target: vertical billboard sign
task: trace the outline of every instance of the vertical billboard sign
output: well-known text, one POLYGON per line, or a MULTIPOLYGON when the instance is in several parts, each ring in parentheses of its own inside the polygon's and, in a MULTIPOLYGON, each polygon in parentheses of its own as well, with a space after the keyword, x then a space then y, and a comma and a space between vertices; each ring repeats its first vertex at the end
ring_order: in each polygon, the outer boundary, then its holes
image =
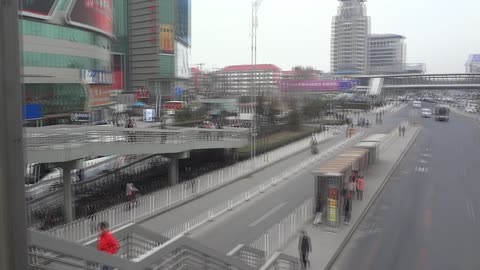
POLYGON ((19 10, 20 15, 38 18, 41 19, 46 19, 50 18, 51 14, 52 14, 56 4, 57 0, 18 0, 18 4, 19 10))
POLYGON ((166 24, 160 24, 159 29, 159 53, 162 54, 172 55, 175 53, 174 49, 175 43, 174 41, 175 37, 174 28, 172 25, 166 24))
POLYGON ((176 77, 179 78, 183 78, 185 79, 190 78, 190 49, 186 46, 182 44, 179 42, 175 42, 175 53, 176 77))
POLYGON ((99 32, 109 36, 113 36, 113 0, 75 0, 66 15, 66 20, 69 24, 99 32))
POLYGON ((125 80, 124 73, 125 69, 124 62, 124 55, 116 54, 114 54, 113 57, 112 70, 113 68, 113 89, 118 90, 123 90, 124 88, 124 78, 125 80))

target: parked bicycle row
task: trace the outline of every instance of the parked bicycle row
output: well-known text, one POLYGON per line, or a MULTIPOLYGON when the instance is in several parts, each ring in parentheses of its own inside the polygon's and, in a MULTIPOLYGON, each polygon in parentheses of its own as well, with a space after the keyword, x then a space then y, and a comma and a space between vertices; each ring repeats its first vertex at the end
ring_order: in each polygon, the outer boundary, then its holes
MULTIPOLYGON (((76 200, 74 205, 76 218, 79 218, 91 215, 102 210, 115 205, 132 200, 132 196, 126 191, 127 184, 133 184, 135 191, 134 198, 140 194, 147 194, 168 187, 168 167, 166 163, 151 163, 135 171, 129 172, 119 172, 113 173, 105 177, 102 181, 89 183, 84 185, 79 185, 75 187, 76 200)), ((29 220, 30 226, 40 228, 45 230, 58 225, 64 222, 63 215, 63 195, 59 193, 57 199, 50 205, 46 207, 30 208, 30 215, 29 220)), ((232 160, 228 159, 224 161, 205 162, 201 164, 194 162, 189 162, 181 166, 179 176, 180 182, 188 181, 211 171, 228 166, 235 162, 232 160)))

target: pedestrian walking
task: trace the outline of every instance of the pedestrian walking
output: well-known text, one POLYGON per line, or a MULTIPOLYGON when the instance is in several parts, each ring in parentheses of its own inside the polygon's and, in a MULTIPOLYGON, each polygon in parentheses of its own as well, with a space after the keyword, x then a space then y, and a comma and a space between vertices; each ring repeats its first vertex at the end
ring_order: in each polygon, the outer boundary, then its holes
POLYGON ((363 194, 365 183, 363 176, 359 176, 357 180, 357 200, 363 200, 363 194))
POLYGON ((344 216, 345 214, 344 223, 345 225, 349 225, 349 224, 351 217, 352 203, 351 198, 353 198, 349 195, 348 194, 345 198, 344 209, 344 216))
POLYGON ((194 193, 195 193, 196 180, 195 178, 190 180, 191 192, 194 193))
POLYGON ((402 130, 401 130, 403 138, 405 135, 406 130, 405 126, 402 126, 402 130))
POLYGON ((399 125, 398 130, 399 136, 402 136, 402 127, 403 126, 399 125))
POLYGON ((310 266, 310 262, 308 258, 309 253, 312 252, 311 240, 309 236, 307 234, 305 230, 302 230, 299 238, 299 242, 298 246, 300 257, 301 265, 301 269, 305 269, 310 266))
POLYGON ((317 226, 322 223, 322 212, 323 208, 322 199, 321 197, 317 200, 316 211, 316 215, 313 224, 315 226, 317 226))
POLYGON ((126 186, 126 195, 130 203, 134 202, 136 198, 136 194, 138 191, 138 189, 132 184, 134 183, 127 183, 126 186))
POLYGON ((356 182, 352 179, 349 183, 349 189, 348 187, 349 193, 351 198, 354 198, 355 197, 356 189, 357 189, 356 186, 356 182))
MULTIPOLYGON (((97 250, 111 255, 115 255, 118 251, 120 247, 119 248, 119 244, 117 240, 114 236, 108 229, 107 223, 106 222, 102 222, 98 224, 99 236, 97 243, 97 250)), ((113 270, 113 267, 104 265, 102 268, 104 270, 113 270)))

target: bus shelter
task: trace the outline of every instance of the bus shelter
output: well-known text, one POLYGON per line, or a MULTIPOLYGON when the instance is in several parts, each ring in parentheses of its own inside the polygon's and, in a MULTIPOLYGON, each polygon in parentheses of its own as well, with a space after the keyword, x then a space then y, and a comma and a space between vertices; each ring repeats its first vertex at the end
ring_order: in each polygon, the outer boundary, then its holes
POLYGON ((323 164, 317 170, 313 171, 315 184, 315 196, 317 205, 320 202, 323 207, 323 216, 324 223, 328 228, 339 229, 344 215, 343 206, 343 195, 349 181, 354 174, 365 171, 369 165, 369 151, 366 149, 357 149, 353 148, 344 152, 333 159, 323 164))
POLYGON ((357 148, 366 149, 369 151, 369 164, 371 164, 380 158, 380 144, 377 142, 373 142, 363 141, 358 143, 353 147, 357 148))
POLYGON ((366 138, 367 139, 362 140, 362 142, 373 142, 380 143, 386 138, 387 134, 373 134, 366 138))

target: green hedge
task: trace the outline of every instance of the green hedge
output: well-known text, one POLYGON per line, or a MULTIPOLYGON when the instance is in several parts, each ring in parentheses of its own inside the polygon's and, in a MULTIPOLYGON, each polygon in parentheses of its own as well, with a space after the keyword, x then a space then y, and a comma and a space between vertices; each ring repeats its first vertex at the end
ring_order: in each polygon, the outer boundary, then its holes
MULTIPOLYGON (((269 142, 265 145, 259 141, 257 141, 256 146, 256 155, 259 155, 265 152, 268 152, 286 145, 291 143, 305 138, 311 136, 311 134, 315 132, 319 132, 319 128, 309 128, 311 129, 306 129, 296 134, 292 134, 291 136, 279 141, 269 142)), ((250 158, 250 149, 251 145, 249 144, 248 146, 238 149, 238 159, 242 160, 250 158)))

